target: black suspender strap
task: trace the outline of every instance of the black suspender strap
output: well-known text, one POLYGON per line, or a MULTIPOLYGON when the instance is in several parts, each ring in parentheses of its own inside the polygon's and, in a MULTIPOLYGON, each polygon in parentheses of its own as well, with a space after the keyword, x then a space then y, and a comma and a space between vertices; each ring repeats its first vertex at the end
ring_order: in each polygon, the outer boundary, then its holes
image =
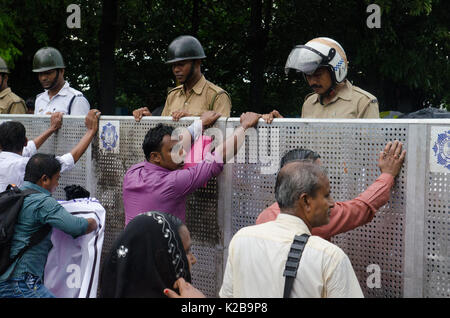
POLYGON ((68 111, 68 115, 72 114, 71 113, 71 110, 73 102, 76 96, 75 94, 71 99, 69 104, 68 111))
POLYGON ((303 251, 307 242, 309 238, 309 234, 303 234, 300 236, 295 236, 289 252, 283 276, 286 276, 283 298, 289 298, 292 289, 293 283, 296 277, 299 264, 303 251))

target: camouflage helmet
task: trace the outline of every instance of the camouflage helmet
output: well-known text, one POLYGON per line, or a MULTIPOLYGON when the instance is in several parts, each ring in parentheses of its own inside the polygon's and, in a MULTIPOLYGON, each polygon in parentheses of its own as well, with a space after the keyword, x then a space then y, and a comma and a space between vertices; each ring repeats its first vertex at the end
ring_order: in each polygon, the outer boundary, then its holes
POLYGON ((7 73, 9 74, 10 72, 7 65, 5 61, 0 57, 0 73, 7 73))
POLYGON ((195 37, 187 35, 183 35, 178 37, 171 42, 168 49, 166 64, 174 63, 179 61, 188 60, 201 59, 206 58, 203 48, 199 41, 195 37))
POLYGON ((33 61, 33 69, 32 71, 37 73, 55 69, 66 68, 61 53, 56 49, 52 47, 45 47, 38 50, 34 56, 33 61))

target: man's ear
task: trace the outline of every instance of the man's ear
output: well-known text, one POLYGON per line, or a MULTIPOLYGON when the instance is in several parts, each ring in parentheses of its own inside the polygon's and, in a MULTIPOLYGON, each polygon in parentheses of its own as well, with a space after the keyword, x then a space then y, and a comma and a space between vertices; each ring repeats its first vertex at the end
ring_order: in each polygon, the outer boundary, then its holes
POLYGON ((307 207, 308 209, 310 205, 309 198, 308 194, 304 193, 302 193, 299 197, 298 204, 306 211, 307 207))
POLYGON ((25 141, 24 147, 26 147, 28 143, 28 139, 26 136, 25 141))
POLYGON ((161 161, 161 154, 158 152, 151 152, 149 157, 149 161, 155 162, 156 163, 160 163, 161 161))
POLYGON ((48 176, 44 174, 45 175, 42 175, 38 181, 37 180, 36 184, 42 187, 46 184, 47 181, 48 183, 49 178, 48 176))

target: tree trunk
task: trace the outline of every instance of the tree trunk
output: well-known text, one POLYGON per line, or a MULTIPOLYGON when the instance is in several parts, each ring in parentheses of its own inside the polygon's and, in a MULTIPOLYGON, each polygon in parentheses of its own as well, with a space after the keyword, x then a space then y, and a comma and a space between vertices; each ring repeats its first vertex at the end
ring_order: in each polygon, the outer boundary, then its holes
POLYGON ((102 112, 102 114, 115 115, 115 61, 114 57, 115 43, 117 31, 117 22, 118 0, 102 0, 102 18, 99 33, 99 67, 100 71, 99 86, 100 93, 99 108, 102 112))
POLYGON ((197 35, 199 28, 199 4, 200 0, 193 0, 192 14, 191 34, 192 36, 197 37, 197 35))
POLYGON ((264 98, 264 83, 265 61, 265 50, 268 40, 269 26, 271 14, 272 1, 266 1, 265 14, 265 26, 263 27, 263 0, 251 0, 250 32, 249 43, 249 50, 251 58, 250 67, 250 107, 249 111, 261 113, 265 111, 264 98))

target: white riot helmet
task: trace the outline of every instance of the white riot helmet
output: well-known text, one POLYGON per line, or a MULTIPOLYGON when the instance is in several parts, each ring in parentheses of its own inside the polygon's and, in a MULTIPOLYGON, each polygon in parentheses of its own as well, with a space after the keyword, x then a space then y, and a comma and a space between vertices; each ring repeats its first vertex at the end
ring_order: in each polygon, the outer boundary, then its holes
POLYGON ((285 66, 285 71, 287 75, 292 71, 299 72, 309 75, 313 74, 317 68, 323 66, 328 67, 333 81, 333 86, 344 81, 347 75, 348 63, 346 55, 341 45, 332 39, 325 37, 320 37, 312 40, 303 45, 299 45, 295 46, 290 53, 285 66))

